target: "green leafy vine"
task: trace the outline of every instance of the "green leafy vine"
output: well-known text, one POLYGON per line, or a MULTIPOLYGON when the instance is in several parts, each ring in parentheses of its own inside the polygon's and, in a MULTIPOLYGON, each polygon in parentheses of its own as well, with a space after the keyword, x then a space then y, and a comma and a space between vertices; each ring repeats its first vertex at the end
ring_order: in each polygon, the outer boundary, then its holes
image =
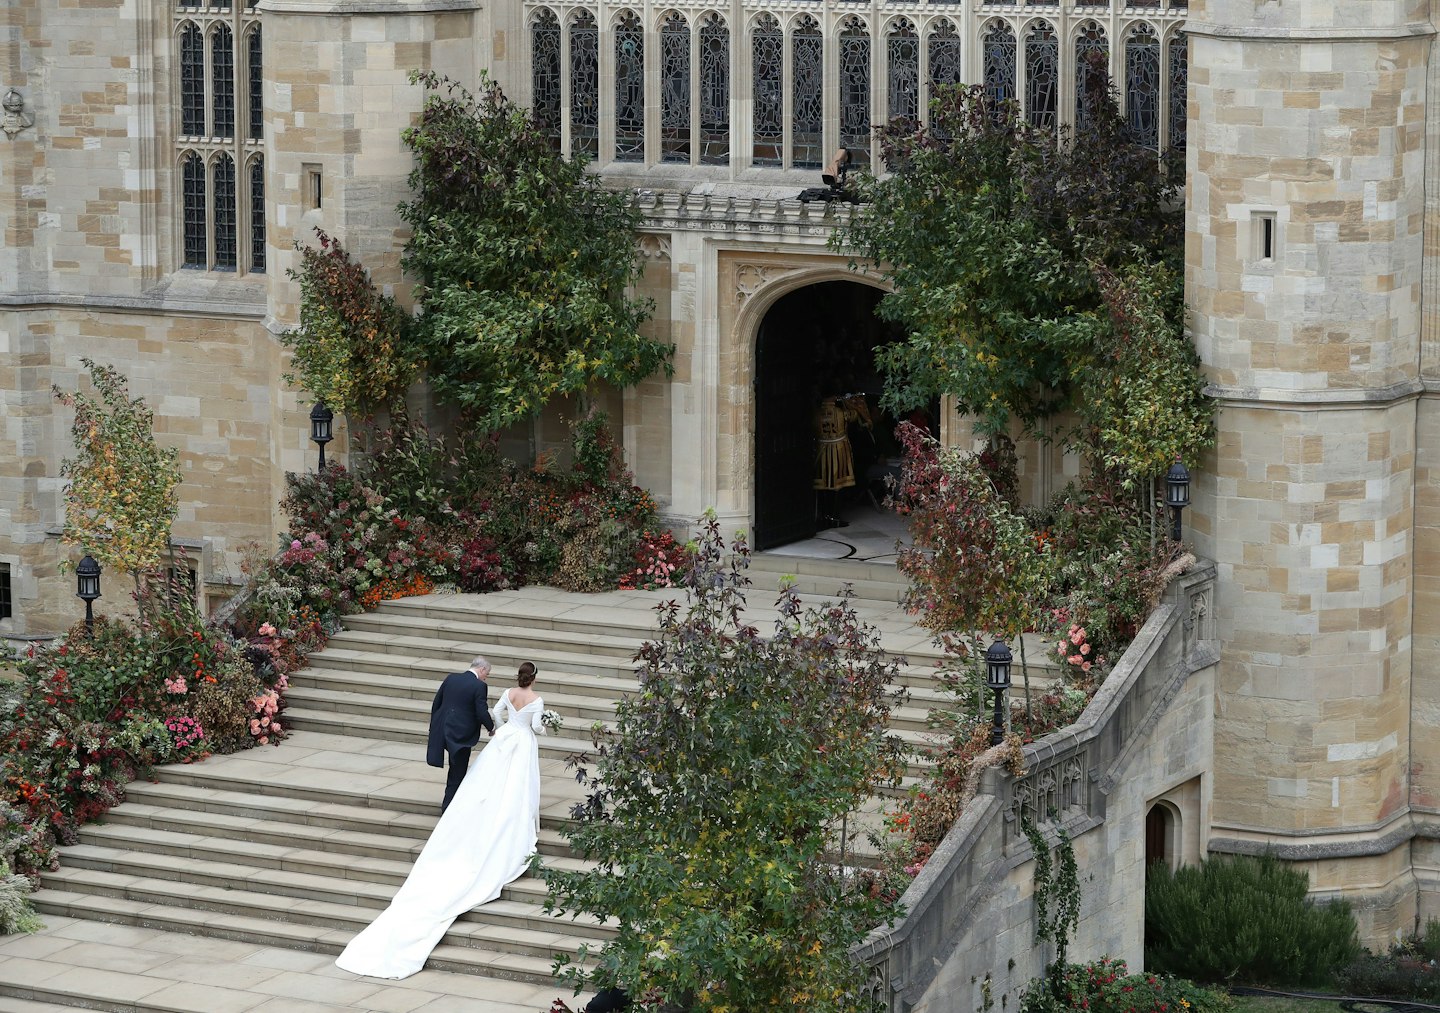
POLYGON ((1069 943, 1078 923, 1081 899, 1078 871, 1072 840, 1067 832, 1057 825, 1055 831, 1058 841, 1053 853, 1045 836, 1028 815, 1021 815, 1021 828, 1031 844, 1034 857, 1034 896, 1036 908, 1036 940, 1054 942, 1056 953, 1055 960, 1047 966, 1047 977, 1056 983, 1066 965, 1069 943))

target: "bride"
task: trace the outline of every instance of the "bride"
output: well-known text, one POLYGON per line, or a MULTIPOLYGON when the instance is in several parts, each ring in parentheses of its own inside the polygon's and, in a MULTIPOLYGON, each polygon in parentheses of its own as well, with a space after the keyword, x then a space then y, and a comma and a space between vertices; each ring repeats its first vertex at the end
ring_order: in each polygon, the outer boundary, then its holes
POLYGON ((335 963, 343 969, 366 976, 399 979, 419 971, 454 919, 466 911, 499 897, 503 887, 526 871, 538 838, 539 779, 537 734, 545 734, 542 699, 531 688, 537 674, 534 664, 525 661, 520 667, 516 687, 505 691, 495 709, 496 720, 505 722, 479 754, 429 838, 408 877, 384 912, 349 943, 335 963))

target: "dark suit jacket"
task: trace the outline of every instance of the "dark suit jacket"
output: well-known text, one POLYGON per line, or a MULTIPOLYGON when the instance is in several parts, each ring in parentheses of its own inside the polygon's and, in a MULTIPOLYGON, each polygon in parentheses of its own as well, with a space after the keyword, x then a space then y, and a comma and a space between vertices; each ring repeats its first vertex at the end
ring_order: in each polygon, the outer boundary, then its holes
POLYGON ((437 767, 443 766, 445 754, 450 750, 474 746, 478 742, 481 726, 494 733, 494 723, 488 707, 488 685, 468 670, 447 676, 436 693, 432 707, 428 739, 427 764, 437 767))

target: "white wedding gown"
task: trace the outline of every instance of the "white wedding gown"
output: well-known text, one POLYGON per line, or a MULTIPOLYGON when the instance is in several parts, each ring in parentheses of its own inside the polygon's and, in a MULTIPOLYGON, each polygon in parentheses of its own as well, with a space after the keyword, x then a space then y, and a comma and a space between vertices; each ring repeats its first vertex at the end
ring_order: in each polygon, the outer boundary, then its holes
POLYGON ((544 704, 539 697, 517 710, 511 705, 507 689, 494 710, 499 729, 479 752, 449 806, 440 818, 410 874, 385 911, 349 943, 335 963, 343 969, 366 976, 399 979, 418 972, 453 921, 464 912, 498 897, 504 886, 525 872, 538 840, 540 788, 536 734, 546 734, 541 719, 544 704))

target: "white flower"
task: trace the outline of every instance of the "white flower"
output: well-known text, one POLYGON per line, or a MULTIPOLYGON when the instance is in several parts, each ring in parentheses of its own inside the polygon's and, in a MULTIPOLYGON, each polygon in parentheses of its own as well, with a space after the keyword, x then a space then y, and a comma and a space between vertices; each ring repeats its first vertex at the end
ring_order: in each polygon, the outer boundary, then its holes
POLYGON ((541 719, 542 725, 551 732, 558 730, 563 724, 562 718, 556 711, 548 709, 542 712, 541 719))

